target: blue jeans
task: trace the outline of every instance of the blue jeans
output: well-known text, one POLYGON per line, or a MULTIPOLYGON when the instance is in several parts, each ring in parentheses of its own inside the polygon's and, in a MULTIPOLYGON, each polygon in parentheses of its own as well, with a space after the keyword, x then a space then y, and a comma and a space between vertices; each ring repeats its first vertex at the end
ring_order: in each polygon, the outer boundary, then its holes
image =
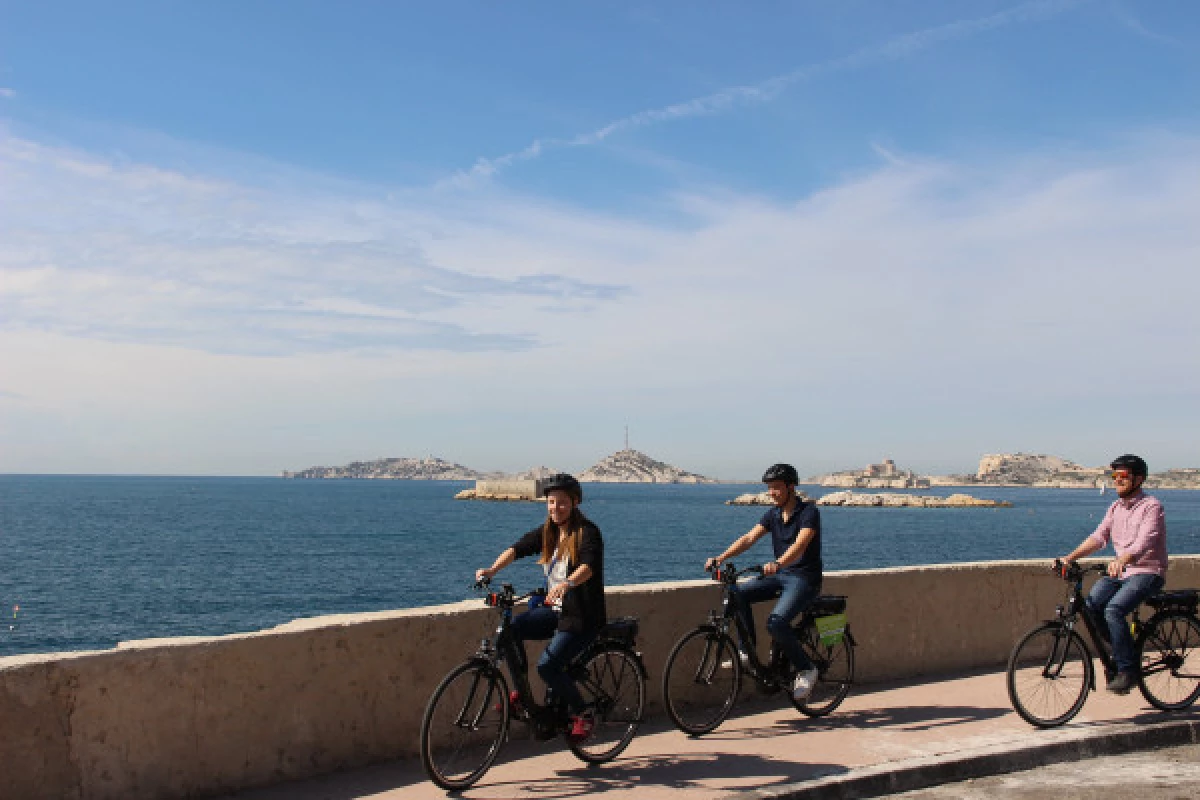
POLYGON ((1164 579, 1161 575, 1135 574, 1122 579, 1116 579, 1106 576, 1101 577, 1092 587, 1086 601, 1089 610, 1097 622, 1100 633, 1111 643, 1113 658, 1118 672, 1136 672, 1135 644, 1125 618, 1147 597, 1160 590, 1164 584, 1164 579))
POLYGON ((754 645, 756 636, 751 605, 778 597, 778 601, 766 621, 767 630, 785 655, 799 672, 813 669, 813 664, 804 651, 791 627, 792 620, 807 608, 819 594, 821 587, 821 577, 798 573, 780 572, 772 576, 763 576, 734 587, 730 593, 731 600, 750 645, 754 645))
POLYGON ((565 702, 568 712, 577 713, 583 710, 585 703, 567 669, 572 660, 580 654, 596 635, 594 631, 586 633, 557 630, 559 615, 552 607, 540 606, 513 618, 510 628, 522 657, 521 667, 525 669, 524 641, 550 639, 537 665, 537 671, 553 697, 558 698, 565 702))

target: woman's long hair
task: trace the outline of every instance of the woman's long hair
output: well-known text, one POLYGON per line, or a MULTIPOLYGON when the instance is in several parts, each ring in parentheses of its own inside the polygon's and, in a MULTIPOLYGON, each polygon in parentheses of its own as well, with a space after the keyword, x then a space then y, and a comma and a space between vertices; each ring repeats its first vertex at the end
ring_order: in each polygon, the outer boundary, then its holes
POLYGON ((542 552, 538 564, 549 564, 554 557, 556 550, 567 553, 570 565, 578 565, 578 550, 582 536, 583 529, 587 519, 581 512, 577 503, 575 503, 566 522, 566 532, 559 543, 559 527, 548 514, 542 529, 542 552))

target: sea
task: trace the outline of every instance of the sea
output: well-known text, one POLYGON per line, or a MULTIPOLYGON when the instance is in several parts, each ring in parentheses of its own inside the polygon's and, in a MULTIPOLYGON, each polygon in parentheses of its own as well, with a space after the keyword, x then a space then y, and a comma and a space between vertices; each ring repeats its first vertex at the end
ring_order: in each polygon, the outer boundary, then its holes
MULTIPOLYGON (((0 655, 104 649, 126 640, 253 631, 303 617, 418 607, 470 599, 473 573, 545 518, 543 505, 454 500, 466 482, 200 477, 35 476, 0 475, 0 655)), ((978 497, 1011 501, 1011 509, 821 508, 826 571, 1000 559, 1051 558, 1067 553, 1096 526, 1114 497, 1111 491, 973 487, 915 492, 922 495, 966 491, 978 497)), ((703 561, 756 524, 764 508, 726 506, 724 502, 758 485, 586 484, 584 511, 604 532, 608 585, 703 578, 703 561)), ((1200 553, 1200 491, 1156 491, 1166 507, 1170 553, 1200 553)), ((526 590, 541 583, 540 569, 527 558, 506 570, 500 578, 526 590)), ((769 560, 769 544, 764 539, 747 557, 746 564, 769 560)), ((813 497, 834 490, 801 486, 813 497)))

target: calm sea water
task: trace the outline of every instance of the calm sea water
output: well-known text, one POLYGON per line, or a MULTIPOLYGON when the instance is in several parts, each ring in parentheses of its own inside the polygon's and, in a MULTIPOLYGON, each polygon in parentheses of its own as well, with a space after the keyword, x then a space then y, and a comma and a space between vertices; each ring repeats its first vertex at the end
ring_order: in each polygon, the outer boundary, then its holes
MULTIPOLYGON (((287 481, 271 478, 176 478, 43 476, 0 476, 0 655, 113 647, 118 641, 163 636, 219 634, 260 629, 300 617, 421 606, 465 599, 473 572, 544 518, 544 507, 535 504, 467 502, 451 499, 467 483, 387 481, 287 481)), ((1010 509, 822 509, 824 556, 827 570, 995 559, 1052 557, 1070 550, 1094 527, 1114 495, 1082 490, 996 489, 970 489, 974 495, 1013 501, 1010 509)), ((763 509, 725 506, 723 502, 753 486, 586 485, 585 511, 604 531, 609 585, 702 577, 702 561, 755 524, 763 509)), ((1200 553, 1200 491, 1164 491, 1171 553, 1200 553)), ((518 586, 530 587, 541 576, 530 558, 502 573, 518 586)), ((769 544, 759 543, 756 560, 767 559, 769 544)), ((810 496, 830 491, 808 486, 810 496)))

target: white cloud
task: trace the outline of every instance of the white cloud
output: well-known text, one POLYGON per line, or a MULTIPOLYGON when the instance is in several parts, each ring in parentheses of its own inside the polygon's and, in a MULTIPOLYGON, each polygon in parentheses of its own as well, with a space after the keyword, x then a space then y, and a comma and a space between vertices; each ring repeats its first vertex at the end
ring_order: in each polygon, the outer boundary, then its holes
POLYGON ((7 99, 13 99, 17 96, 17 92, 13 89, 8 87, 0 87, 0 97, 7 99))
MULTIPOLYGON (((1014 154, 973 163, 899 154, 889 163, 785 204, 718 188, 669 198, 686 224, 663 226, 563 207, 490 189, 477 194, 401 193, 401 203, 368 186, 331 191, 302 179, 270 191, 6 139, 0 147, 0 271, 0 384, 9 395, 0 422, 0 469, 77 469, 256 471, 371 455, 435 452, 483 467, 516 468, 543 461, 568 466, 603 452, 602 431, 630 413, 636 429, 676 429, 675 446, 715 455, 769 453, 778 425, 764 409, 783 409, 816 454, 892 451, 937 440, 970 459, 1037 431, 1036 446, 1088 461, 1079 443, 1101 449, 1114 394, 1131 381, 1150 416, 1135 421, 1140 435, 1163 443, 1156 464, 1199 443, 1175 426, 1200 393, 1200 323, 1190 309, 1200 287, 1200 139, 1147 134, 1094 152, 1014 154)), ((725 461, 687 466, 730 475, 725 461)))
POLYGON ((1034 0, 1003 11, 981 17, 956 21, 897 36, 882 44, 866 47, 842 57, 802 67, 770 78, 753 85, 728 87, 707 95, 655 109, 644 110, 614 121, 594 130, 568 138, 539 138, 523 149, 492 158, 481 158, 469 169, 446 180, 443 185, 465 185, 474 179, 490 177, 519 163, 534 160, 548 150, 598 145, 616 134, 672 121, 722 113, 741 107, 769 102, 794 85, 824 75, 858 69, 905 58, 940 43, 962 39, 987 31, 1048 18, 1060 14, 1090 0, 1034 0))
POLYGON ((528 303, 556 302, 582 308, 619 298, 625 289, 609 282, 588 282, 515 263, 503 278, 435 264, 426 255, 420 240, 425 235, 410 213, 355 196, 323 197, 306 190, 295 196, 134 164, 119 164, 10 137, 0 142, 0 162, 8 178, 0 202, 6 238, 0 250, 0 325, 102 339, 185 346, 217 352, 277 355, 363 348, 465 350, 509 350, 535 346, 536 338, 527 330, 493 330, 449 319, 453 311, 515 298, 528 303))

